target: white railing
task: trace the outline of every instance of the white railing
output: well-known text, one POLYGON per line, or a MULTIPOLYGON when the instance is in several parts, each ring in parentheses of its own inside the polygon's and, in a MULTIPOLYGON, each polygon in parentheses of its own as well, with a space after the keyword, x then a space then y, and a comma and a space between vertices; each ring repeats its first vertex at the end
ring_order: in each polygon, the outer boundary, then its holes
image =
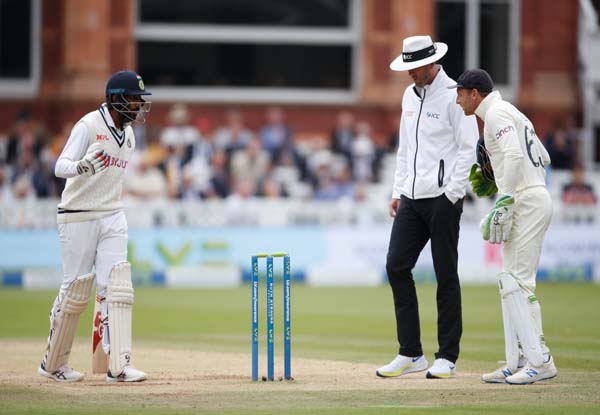
MULTIPOLYGON (((260 199, 245 199, 214 200, 190 202, 170 200, 139 200, 127 199, 126 204, 126 213, 130 228, 167 227, 199 227, 242 226, 343 225, 360 225, 365 226, 392 222, 388 214, 387 201, 370 201, 358 202, 346 199, 330 202, 307 201, 283 199, 274 200, 260 199)), ((56 227, 56 208, 58 201, 51 199, 34 201, 18 201, 0 207, 0 230, 29 229, 48 229, 56 227)), ((587 221, 600 222, 600 210, 599 206, 589 207, 580 207, 564 206, 556 196, 554 201, 554 221, 587 221)), ((464 205, 463 222, 477 222, 491 207, 494 202, 490 199, 479 199, 464 205)))

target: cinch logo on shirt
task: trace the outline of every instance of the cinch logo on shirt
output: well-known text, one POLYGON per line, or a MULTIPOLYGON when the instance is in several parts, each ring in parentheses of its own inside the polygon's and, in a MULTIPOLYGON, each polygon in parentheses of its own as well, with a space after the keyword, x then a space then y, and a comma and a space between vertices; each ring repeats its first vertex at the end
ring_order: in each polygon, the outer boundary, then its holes
POLYGON ((406 117, 411 117, 413 116, 415 112, 413 111, 404 111, 405 118, 406 117))
POLYGON ((109 139, 110 138, 106 135, 102 134, 97 134, 96 136, 96 140, 99 141, 108 141, 109 139))
POLYGON ((430 118, 439 119, 440 115, 441 114, 437 113, 427 112, 426 114, 428 118, 430 118))
POLYGON ((125 169, 128 163, 128 161, 107 155, 107 159, 106 164, 107 162, 107 167, 119 167, 125 169))
POLYGON ((514 131, 514 127, 509 125, 497 131, 495 135, 496 137, 496 139, 500 139, 503 135, 512 131, 514 131))

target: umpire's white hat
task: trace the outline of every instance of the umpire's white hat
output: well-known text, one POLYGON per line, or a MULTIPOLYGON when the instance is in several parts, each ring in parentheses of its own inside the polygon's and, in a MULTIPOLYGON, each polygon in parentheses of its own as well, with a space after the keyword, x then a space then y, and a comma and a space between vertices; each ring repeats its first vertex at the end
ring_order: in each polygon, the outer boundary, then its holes
POLYGON ((390 64, 390 68, 395 71, 405 71, 421 67, 434 62, 442 58, 446 53, 448 49, 447 44, 440 42, 432 42, 431 36, 412 36, 403 40, 403 52, 390 64))

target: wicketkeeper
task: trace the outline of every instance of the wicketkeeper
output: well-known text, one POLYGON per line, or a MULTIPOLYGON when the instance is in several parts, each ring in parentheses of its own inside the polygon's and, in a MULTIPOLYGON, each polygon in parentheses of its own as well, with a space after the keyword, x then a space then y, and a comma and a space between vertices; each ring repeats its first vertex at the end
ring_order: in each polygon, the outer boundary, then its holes
POLYGON ((503 270, 498 279, 501 297, 506 349, 506 365, 493 372, 482 375, 482 381, 491 383, 527 384, 556 377, 557 370, 544 338, 540 305, 535 293, 537 268, 539 263, 543 240, 552 217, 552 200, 545 186, 545 168, 550 162, 550 157, 537 136, 530 120, 514 106, 501 98, 500 93, 493 90, 493 81, 487 72, 481 69, 466 70, 458 79, 457 84, 448 88, 457 88, 457 102, 463 109, 466 115, 476 114, 484 123, 484 144, 478 146, 478 165, 473 166, 470 177, 474 192, 479 196, 490 196, 499 192, 494 208, 482 220, 480 226, 484 239, 495 244, 503 244, 503 270))
POLYGON ((128 227, 121 198, 122 187, 126 168, 135 148, 135 139, 131 122, 145 122, 145 114, 150 110, 150 102, 144 101, 143 96, 152 95, 145 88, 142 78, 133 71, 121 71, 112 75, 106 86, 106 101, 96 110, 85 115, 74 127, 55 167, 55 176, 67 179, 58 209, 57 218, 63 268, 63 282, 50 312, 50 331, 46 352, 38 371, 40 375, 59 381, 73 382, 83 379, 83 374, 67 366, 79 318, 87 306, 95 279, 97 290, 97 297, 101 305, 102 333, 102 345, 109 358, 106 381, 111 382, 134 382, 146 380, 146 373, 133 368, 131 326, 134 295, 131 279, 131 268, 127 260, 128 227))

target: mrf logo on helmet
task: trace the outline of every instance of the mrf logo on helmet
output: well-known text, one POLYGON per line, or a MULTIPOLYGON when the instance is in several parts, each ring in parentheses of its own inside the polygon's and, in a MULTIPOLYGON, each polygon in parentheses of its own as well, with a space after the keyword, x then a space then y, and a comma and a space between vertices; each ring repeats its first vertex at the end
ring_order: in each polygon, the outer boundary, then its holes
POLYGON ((133 110, 129 107, 131 103, 126 97, 131 96, 144 96, 152 94, 145 89, 145 85, 140 75, 133 71, 123 70, 113 74, 108 81, 106 88, 106 102, 109 107, 117 111, 123 119, 125 123, 133 121, 145 122, 144 114, 149 112, 150 108, 150 102, 142 99, 138 109, 133 110), (112 100, 115 95, 117 100, 112 100))

